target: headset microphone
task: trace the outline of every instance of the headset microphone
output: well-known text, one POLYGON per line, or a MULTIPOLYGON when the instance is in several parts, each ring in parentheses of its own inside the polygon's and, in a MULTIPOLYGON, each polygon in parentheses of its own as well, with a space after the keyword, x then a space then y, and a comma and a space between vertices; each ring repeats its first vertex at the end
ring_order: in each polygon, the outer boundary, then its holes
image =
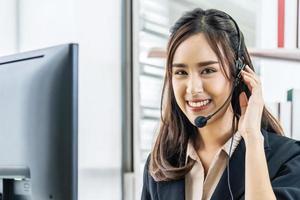
MULTIPOLYGON (((230 96, 231 97, 234 90, 235 89, 233 88, 230 95, 229 96, 222 106, 216 111, 212 114, 206 117, 202 116, 198 116, 195 120, 194 122, 197 127, 200 128, 204 127, 209 119, 217 113, 227 104, 228 100, 230 100, 230 96)), ((234 88, 235 87, 237 84, 234 84, 234 88)))

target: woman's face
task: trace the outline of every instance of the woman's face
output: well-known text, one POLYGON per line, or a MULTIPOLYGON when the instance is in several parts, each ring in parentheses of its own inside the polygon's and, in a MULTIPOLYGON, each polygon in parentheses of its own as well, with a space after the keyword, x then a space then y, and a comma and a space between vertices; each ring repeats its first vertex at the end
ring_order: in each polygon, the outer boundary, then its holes
MULTIPOLYGON (((175 52, 172 64, 172 84, 177 104, 193 125, 196 117, 200 116, 207 116, 211 114, 222 106, 230 94, 231 90, 231 81, 228 80, 220 64, 216 55, 209 45, 203 33, 199 33, 188 38, 180 44, 175 52)), ((208 124, 213 122, 216 119, 223 115, 225 111, 222 111, 208 121, 208 124)), ((227 66, 225 70, 229 70, 227 66)))

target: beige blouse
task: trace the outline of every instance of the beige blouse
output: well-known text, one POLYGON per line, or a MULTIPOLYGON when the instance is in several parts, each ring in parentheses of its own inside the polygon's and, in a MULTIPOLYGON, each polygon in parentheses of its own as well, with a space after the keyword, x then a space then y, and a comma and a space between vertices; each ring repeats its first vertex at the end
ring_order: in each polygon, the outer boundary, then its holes
POLYGON ((242 137, 237 131, 233 137, 233 142, 232 146, 231 155, 229 156, 230 145, 231 143, 231 137, 216 154, 213 159, 210 165, 205 180, 204 178, 204 169, 200 159, 193 145, 192 141, 189 141, 187 149, 187 153, 186 162, 189 158, 196 161, 193 167, 190 171, 185 177, 185 200, 209 200, 211 197, 225 169, 227 160, 232 154, 236 148, 240 141, 242 137))

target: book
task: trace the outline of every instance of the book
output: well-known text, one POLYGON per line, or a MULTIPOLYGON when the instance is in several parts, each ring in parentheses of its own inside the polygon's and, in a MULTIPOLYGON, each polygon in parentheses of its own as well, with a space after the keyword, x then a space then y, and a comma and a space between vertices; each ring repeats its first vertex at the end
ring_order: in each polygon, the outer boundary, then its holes
POLYGON ((279 120, 279 103, 277 102, 266 102, 265 107, 266 105, 267 110, 278 120, 279 120))
POLYGON ((287 100, 291 102, 291 123, 291 134, 293 139, 300 140, 300 125, 299 121, 300 117, 300 89, 289 89, 287 93, 287 100))
POLYGON ((289 101, 285 101, 287 102, 280 102, 279 105, 279 119, 283 129, 284 133, 285 136, 291 138, 292 138, 291 129, 291 119, 292 115, 291 110, 291 102, 289 101))

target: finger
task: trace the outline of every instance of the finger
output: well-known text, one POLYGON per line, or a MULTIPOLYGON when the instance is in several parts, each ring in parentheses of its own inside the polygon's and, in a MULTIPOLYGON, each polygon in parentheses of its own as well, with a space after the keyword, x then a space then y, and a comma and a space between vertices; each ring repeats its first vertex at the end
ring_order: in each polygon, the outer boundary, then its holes
POLYGON ((250 91, 252 92, 252 89, 256 87, 257 86, 257 82, 252 78, 254 77, 251 77, 251 76, 247 74, 243 74, 242 76, 245 84, 246 84, 250 91))
POLYGON ((246 74, 243 77, 244 82, 247 86, 253 95, 254 93, 256 94, 263 95, 260 93, 262 93, 261 89, 260 84, 255 81, 252 77, 246 74))
POLYGON ((256 81, 260 83, 260 78, 253 69, 251 69, 247 64, 246 67, 244 71, 247 73, 249 73, 254 77, 256 81))
POLYGON ((256 74, 253 69, 250 68, 249 65, 246 65, 244 69, 246 71, 252 74, 256 74))
POLYGON ((259 77, 255 74, 242 70, 242 74, 241 72, 242 75, 245 74, 251 77, 258 83, 260 83, 260 81, 259 77))
POLYGON ((239 99, 241 111, 241 115, 244 115, 245 114, 248 103, 248 99, 245 93, 246 92, 242 92, 239 96, 239 99))
POLYGON ((254 79, 257 84, 258 84, 262 83, 260 81, 260 79, 258 75, 254 73, 255 74, 242 70, 241 73, 242 77, 243 75, 247 75, 253 78, 253 81, 254 79))

